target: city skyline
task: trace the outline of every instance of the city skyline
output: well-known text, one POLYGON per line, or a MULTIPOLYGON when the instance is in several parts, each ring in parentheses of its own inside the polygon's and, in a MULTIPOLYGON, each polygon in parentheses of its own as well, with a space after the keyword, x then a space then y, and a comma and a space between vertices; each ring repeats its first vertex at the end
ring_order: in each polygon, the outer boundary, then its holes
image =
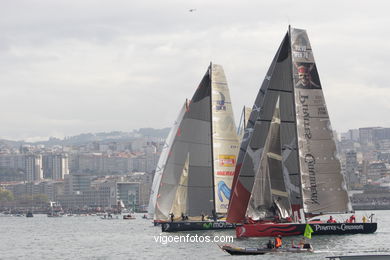
POLYGON ((221 1, 210 3, 206 1, 188 1, 184 3, 173 1, 147 1, 142 3, 134 1, 103 1, 97 5, 92 1, 55 3, 43 0, 38 3, 26 1, 4 3, 0 12, 0 24, 3 34, 0 38, 0 84, 2 88, 0 107, 0 139, 17 140, 42 140, 52 136, 61 138, 78 134, 117 131, 129 132, 140 127, 164 128, 171 127, 184 100, 190 98, 205 72, 210 61, 223 66, 230 89, 231 97, 237 123, 243 105, 251 107, 277 48, 287 30, 288 24, 298 28, 306 29, 312 45, 333 129, 340 132, 361 127, 390 126, 387 115, 390 105, 387 100, 390 93, 386 77, 386 69, 389 65, 388 25, 387 2, 358 3, 354 1, 317 3, 308 5, 279 1, 268 3, 221 1))

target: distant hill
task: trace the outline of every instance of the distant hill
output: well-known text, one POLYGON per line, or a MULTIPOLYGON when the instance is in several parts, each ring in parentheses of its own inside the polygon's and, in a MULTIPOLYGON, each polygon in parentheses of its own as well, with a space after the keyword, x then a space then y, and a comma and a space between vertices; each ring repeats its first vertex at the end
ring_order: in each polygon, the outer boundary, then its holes
POLYGON ((157 129, 151 128, 140 128, 137 132, 143 136, 147 136, 156 137, 166 138, 168 136, 170 129, 170 128, 157 129))
POLYGON ((110 141, 127 141, 136 139, 142 137, 147 137, 166 138, 171 128, 156 129, 152 128, 140 128, 139 130, 135 130, 132 132, 125 132, 115 131, 111 132, 89 133, 84 133, 74 136, 65 137, 64 139, 60 139, 55 137, 51 137, 46 141, 30 142, 20 141, 0 140, 0 144, 13 147, 19 147, 24 144, 41 145, 53 146, 54 145, 76 145, 93 142, 110 141))

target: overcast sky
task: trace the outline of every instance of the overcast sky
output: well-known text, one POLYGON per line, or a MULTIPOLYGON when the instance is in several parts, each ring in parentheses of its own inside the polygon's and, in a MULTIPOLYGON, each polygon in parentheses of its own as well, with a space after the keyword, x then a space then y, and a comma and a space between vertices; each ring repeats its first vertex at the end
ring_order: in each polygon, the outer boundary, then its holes
POLYGON ((270 1, 219 1, 201 0, 196 1, 176 0, 153 1, 111 0, 104 1, 80 0, 55 1, 51 0, 0 0, 0 139, 23 139, 36 140, 52 136, 61 137, 90 132, 117 131, 129 131, 144 127, 162 128, 171 127, 185 98, 191 98, 211 61, 224 67, 235 112, 235 118, 239 117, 243 106, 252 106, 266 72, 290 23, 293 27, 306 29, 311 42, 333 128, 338 131, 369 126, 379 126, 390 127, 390 18, 388 1, 270 1))

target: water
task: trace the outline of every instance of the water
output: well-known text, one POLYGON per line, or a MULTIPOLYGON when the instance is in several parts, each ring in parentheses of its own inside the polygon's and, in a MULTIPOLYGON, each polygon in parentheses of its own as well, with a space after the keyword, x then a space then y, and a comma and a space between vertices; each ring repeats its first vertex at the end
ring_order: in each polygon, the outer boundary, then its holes
MULTIPOLYGON (((364 235, 324 236, 313 237, 311 241, 316 253, 286 254, 279 254, 258 256, 238 257, 231 256, 220 250, 216 243, 169 243, 165 245, 156 243, 153 236, 166 236, 194 234, 202 235, 235 236, 234 230, 172 233, 161 233, 161 227, 154 227, 150 221, 143 219, 138 214, 136 220, 125 220, 121 219, 103 220, 98 216, 49 218, 44 215, 36 215, 32 218, 20 217, 0 217, 0 259, 120 259, 228 259, 233 258, 244 259, 323 259, 327 256, 353 254, 390 254, 389 248, 390 240, 390 211, 373 211, 378 222, 378 229, 376 233, 364 235)), ((234 239, 234 244, 249 247, 256 247, 260 244, 265 244, 268 238, 252 238, 248 239, 234 239)), ((290 244, 292 239, 298 242, 298 237, 287 237, 283 239, 285 244, 290 244)), ((368 215, 372 212, 358 212, 355 214, 360 221, 362 214, 368 215)))

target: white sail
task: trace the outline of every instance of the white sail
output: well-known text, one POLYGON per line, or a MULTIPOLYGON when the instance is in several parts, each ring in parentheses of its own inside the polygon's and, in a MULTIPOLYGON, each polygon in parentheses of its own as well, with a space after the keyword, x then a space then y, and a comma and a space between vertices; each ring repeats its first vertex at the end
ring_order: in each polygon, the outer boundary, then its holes
POLYGON ((149 218, 154 218, 155 210, 156 203, 158 190, 161 180, 162 174, 164 170, 166 162, 176 134, 179 126, 182 120, 186 110, 187 104, 187 100, 182 107, 177 118, 168 135, 166 139, 161 153, 159 159, 154 176, 153 182, 151 190, 148 208, 148 212, 149 218))
POLYGON ((299 161, 302 191, 303 207, 305 212, 316 214, 348 212, 352 210, 341 170, 340 163, 336 153, 336 146, 334 140, 328 113, 310 43, 305 30, 295 29, 290 30, 294 85, 296 116, 296 124, 298 140, 299 157, 299 161))
POLYGON ((231 101, 228 86, 224 72, 221 66, 213 64, 212 67, 211 76, 212 98, 212 140, 213 138, 214 175, 215 209, 216 213, 226 214, 228 208, 233 178, 239 145, 238 140, 231 101))
POLYGON ((189 159, 189 155, 188 153, 186 161, 183 168, 182 174, 180 178, 179 185, 177 189, 174 201, 172 206, 171 213, 178 217, 182 215, 183 213, 186 217, 187 215, 187 204, 188 195, 187 197, 188 191, 188 175, 189 159))

